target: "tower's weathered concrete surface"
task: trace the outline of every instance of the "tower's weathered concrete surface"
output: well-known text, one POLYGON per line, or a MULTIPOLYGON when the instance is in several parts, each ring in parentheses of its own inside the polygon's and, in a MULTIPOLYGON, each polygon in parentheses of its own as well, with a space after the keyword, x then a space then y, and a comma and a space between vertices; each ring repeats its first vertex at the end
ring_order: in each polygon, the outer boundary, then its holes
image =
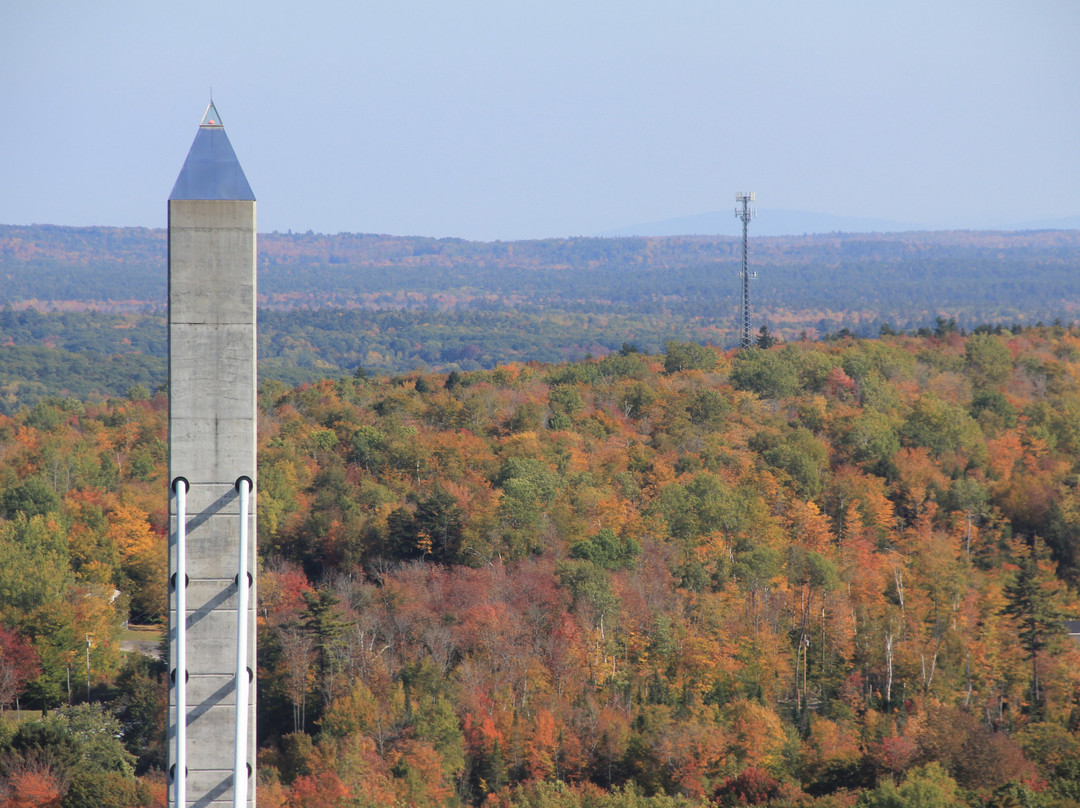
MULTIPOLYGON (((246 514, 241 514, 239 488, 243 479, 256 483, 256 214, 254 197, 211 103, 169 200, 169 256, 170 522, 170 806, 176 803, 177 751, 177 683, 185 673, 177 669, 177 620, 186 620, 186 768, 184 807, 233 805, 238 645, 238 585, 248 586, 247 633, 247 667, 250 672, 248 764, 253 769, 255 758, 255 585, 255 498, 252 492, 246 514), (186 480, 186 615, 177 615, 178 568, 176 480, 186 480), (248 581, 238 581, 241 517, 249 524, 248 581)), ((255 805, 254 776, 247 776, 247 805, 255 805)))

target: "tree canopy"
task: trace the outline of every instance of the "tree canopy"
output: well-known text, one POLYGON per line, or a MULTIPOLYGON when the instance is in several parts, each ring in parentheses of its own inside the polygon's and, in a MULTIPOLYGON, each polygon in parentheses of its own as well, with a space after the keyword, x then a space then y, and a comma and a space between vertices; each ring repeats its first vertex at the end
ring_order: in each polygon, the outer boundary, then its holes
MULTIPOLYGON (((1012 332, 794 341, 736 351, 671 342, 665 355, 638 349, 567 363, 507 363, 488 370, 345 375, 303 384, 265 383, 259 399, 259 801, 268 805, 562 806, 849 805, 1072 805, 1080 791, 1080 647, 1060 631, 1063 619, 1080 619, 1076 538, 1080 525, 1080 330, 1052 326, 1012 332)), ((53 397, 0 418, 0 782, 6 796, 31 786, 69 805, 153 805, 162 792, 163 681, 160 665, 119 651, 124 624, 162 625, 165 593, 167 398, 133 386, 128 395, 100 401, 53 397), (87 671, 85 637, 94 637, 87 671)))

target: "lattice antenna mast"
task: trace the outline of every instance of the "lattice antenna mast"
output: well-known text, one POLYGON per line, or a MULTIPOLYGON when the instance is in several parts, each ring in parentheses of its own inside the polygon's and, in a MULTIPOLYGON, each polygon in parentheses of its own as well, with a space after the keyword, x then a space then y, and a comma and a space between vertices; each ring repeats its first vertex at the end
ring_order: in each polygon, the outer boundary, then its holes
POLYGON ((750 206, 755 200, 755 192, 737 192, 735 197, 738 205, 735 209, 735 216, 742 221, 743 227, 741 279, 742 283, 741 333, 740 348, 748 348, 752 345, 750 321, 749 281, 756 277, 756 271, 750 272, 748 265, 748 226, 751 219, 756 218, 756 209, 750 206))

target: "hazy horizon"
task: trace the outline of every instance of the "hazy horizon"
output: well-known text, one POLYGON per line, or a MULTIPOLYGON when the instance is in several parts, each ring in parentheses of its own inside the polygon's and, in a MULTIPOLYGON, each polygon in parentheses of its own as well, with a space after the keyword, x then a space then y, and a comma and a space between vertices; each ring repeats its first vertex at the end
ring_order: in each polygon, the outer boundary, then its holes
MULTIPOLYGON (((1049 220, 1037 220, 984 227, 938 228, 916 224, 803 211, 767 211, 764 216, 755 218, 750 225, 750 238, 796 238, 804 236, 825 236, 837 234, 845 236, 964 232, 987 233, 997 232, 1014 233, 1037 231, 1063 231, 1080 230, 1080 216, 1049 220)), ((643 222, 597 233, 548 236, 532 236, 514 239, 436 236, 419 233, 405 234, 352 229, 348 230, 258 228, 258 233, 269 234, 364 235, 408 239, 418 238, 455 239, 485 243, 556 239, 706 237, 741 238, 741 222, 734 219, 729 223, 725 212, 711 212, 653 222, 643 222), (717 227, 710 232, 705 229, 705 224, 713 224, 717 227)), ((0 226, 24 227, 117 228, 146 228, 166 232, 165 224, 156 226, 113 224, 66 225, 49 222, 16 223, 0 222, 0 226)))
POLYGON ((0 222, 164 227, 166 201, 211 93, 259 203, 259 230, 382 233, 491 240, 595 235, 723 212, 739 190, 755 190, 762 214, 756 233, 765 234, 768 210, 912 225, 919 229, 1003 229, 1011 224, 1074 219, 1080 214, 1079 92, 1080 5, 1062 0, 1018 4, 948 3, 871 4, 834 0, 811 5, 690 1, 657 7, 642 0, 516 6, 476 1, 439 5, 413 0, 378 8, 331 1, 297 10, 293 4, 198 1, 178 7, 116 2, 101 6, 8 4, 0 32, 0 64, 13 79, 0 92, 16 123, 0 131, 0 222))

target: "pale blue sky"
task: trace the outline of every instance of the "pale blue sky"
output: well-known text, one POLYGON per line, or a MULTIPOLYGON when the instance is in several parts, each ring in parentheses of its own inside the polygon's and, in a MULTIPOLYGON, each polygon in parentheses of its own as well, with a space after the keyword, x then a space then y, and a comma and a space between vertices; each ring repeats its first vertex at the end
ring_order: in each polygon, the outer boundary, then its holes
POLYGON ((259 229, 371 232, 492 239, 578 235, 732 207, 735 190, 756 190, 762 217, 772 208, 887 219, 935 227, 976 227, 1080 215, 1080 4, 1077 0, 946 0, 538 1, 385 0, 381 2, 65 2, 0 0, 0 97, 9 122, 0 129, 0 224, 165 226, 167 198, 212 90, 227 131, 259 201, 259 229))

